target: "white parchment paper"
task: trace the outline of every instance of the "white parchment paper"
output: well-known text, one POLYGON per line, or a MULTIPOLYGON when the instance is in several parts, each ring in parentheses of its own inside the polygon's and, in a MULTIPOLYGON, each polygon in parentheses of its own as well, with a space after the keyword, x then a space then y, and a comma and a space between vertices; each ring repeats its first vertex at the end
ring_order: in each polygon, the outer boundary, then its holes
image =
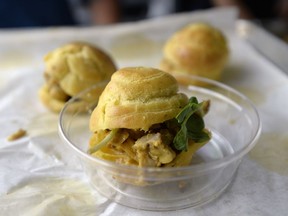
POLYGON ((253 215, 257 216, 270 215, 284 216, 288 214, 288 136, 287 131, 288 115, 287 111, 288 103, 288 82, 287 75, 260 54, 249 44, 243 39, 237 29, 237 11, 232 8, 223 8, 184 14, 174 15, 153 20, 112 26, 84 28, 58 28, 0 31, 0 190, 0 215, 10 216, 21 215, 110 215, 140 216, 145 215, 157 216, 162 215, 193 215, 202 216, 211 215, 215 216, 232 215, 253 215), (91 42, 105 49, 116 61, 118 67, 131 66, 153 66, 157 67, 162 56, 162 47, 166 39, 174 32, 184 25, 197 21, 205 21, 220 28, 228 38, 231 54, 229 63, 225 69, 222 82, 233 87, 248 96, 254 103, 259 111, 263 126, 263 133, 256 147, 247 155, 243 159, 235 179, 225 193, 214 201, 201 207, 165 212, 149 212, 125 207, 112 202, 101 196, 90 187, 78 161, 70 150, 60 141, 57 131, 58 115, 49 112, 39 101, 37 91, 44 82, 43 75, 44 68, 43 57, 47 52, 65 43, 77 40, 91 42), (12 142, 6 141, 8 136, 20 128, 27 130, 27 136, 12 142))

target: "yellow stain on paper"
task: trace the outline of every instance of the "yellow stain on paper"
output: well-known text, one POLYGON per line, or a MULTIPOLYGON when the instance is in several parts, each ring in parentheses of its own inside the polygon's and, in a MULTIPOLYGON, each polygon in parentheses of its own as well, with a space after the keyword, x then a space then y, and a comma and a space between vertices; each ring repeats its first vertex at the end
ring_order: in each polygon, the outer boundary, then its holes
POLYGON ((111 43, 111 53, 112 51, 114 57, 120 59, 127 59, 146 58, 156 53, 162 52, 163 43, 154 41, 153 40, 148 38, 141 34, 134 33, 132 34, 126 34, 118 37, 113 41, 111 43))
POLYGON ((0 68, 5 69, 13 69, 18 67, 25 66, 33 64, 33 59, 31 56, 27 55, 27 52, 22 52, 18 50, 11 50, 1 53, 0 58, 0 68))
POLYGON ((251 150, 249 154, 250 158, 254 160, 268 170, 275 172, 281 175, 288 175, 288 134, 272 133, 265 133, 263 134, 262 134, 256 146, 251 150))
POLYGON ((88 185, 79 180, 74 179, 50 178, 48 177, 35 180, 36 179, 31 180, 23 185, 19 185, 5 195, 0 197, 0 206, 1 214, 18 215, 39 215, 64 215, 62 216, 96 215, 105 208, 107 199, 102 197, 96 197, 92 192, 88 185))
POLYGON ((266 99, 266 96, 260 91, 256 89, 245 87, 235 87, 235 89, 236 89, 250 99, 255 105, 259 105, 265 103, 266 99))

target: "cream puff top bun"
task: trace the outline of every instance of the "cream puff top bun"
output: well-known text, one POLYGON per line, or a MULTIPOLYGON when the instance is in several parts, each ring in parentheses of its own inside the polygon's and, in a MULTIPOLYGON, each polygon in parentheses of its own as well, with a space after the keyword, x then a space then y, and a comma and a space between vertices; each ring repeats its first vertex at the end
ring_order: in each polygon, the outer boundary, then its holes
POLYGON ((127 67, 119 70, 112 75, 111 80, 108 84, 100 97, 98 105, 93 112, 90 119, 90 128, 93 132, 100 130, 120 128, 135 129, 147 130, 154 124, 161 123, 167 120, 174 118, 186 104, 188 100, 187 96, 181 93, 178 93, 178 84, 174 77, 167 73, 154 68, 140 67, 127 67))

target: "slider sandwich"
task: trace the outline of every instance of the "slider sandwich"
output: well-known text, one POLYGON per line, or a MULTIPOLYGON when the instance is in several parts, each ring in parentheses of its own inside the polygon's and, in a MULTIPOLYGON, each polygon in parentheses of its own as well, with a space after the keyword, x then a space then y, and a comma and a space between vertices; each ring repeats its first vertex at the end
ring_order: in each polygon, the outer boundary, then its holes
POLYGON ((90 118, 90 129, 93 133, 89 146, 88 153, 99 158, 121 164, 143 167, 166 167, 185 166, 190 164, 192 157, 198 149, 209 141, 211 137, 210 133, 205 127, 203 116, 208 112, 209 106, 209 101, 204 101, 199 103, 195 97, 188 98, 185 94, 178 92, 178 84, 175 78, 171 75, 158 69, 142 67, 127 67, 117 71, 112 75, 111 80, 107 85, 101 95, 97 106, 93 111, 90 118))

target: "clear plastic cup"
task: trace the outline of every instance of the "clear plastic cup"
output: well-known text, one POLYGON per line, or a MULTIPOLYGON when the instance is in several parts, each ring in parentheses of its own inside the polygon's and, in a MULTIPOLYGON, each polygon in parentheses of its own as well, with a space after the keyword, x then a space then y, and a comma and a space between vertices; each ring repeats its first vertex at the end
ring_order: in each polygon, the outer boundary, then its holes
POLYGON ((235 90, 219 82, 187 75, 176 76, 179 83, 179 91, 190 97, 195 95, 199 101, 210 99, 211 105, 208 114, 204 117, 206 128, 212 132, 212 140, 197 151, 191 165, 183 167, 161 168, 141 168, 134 166, 123 165, 93 157, 86 153, 88 149, 89 140, 92 134, 89 130, 89 116, 97 104, 98 99, 94 92, 101 92, 107 83, 100 83, 85 91, 68 101, 60 114, 59 123, 59 134, 62 139, 79 158, 92 187, 106 197, 120 204, 134 208, 157 211, 173 210, 202 205, 216 198, 225 190, 232 180, 242 159, 255 145, 260 135, 261 125, 259 115, 255 107, 247 97, 235 90))

